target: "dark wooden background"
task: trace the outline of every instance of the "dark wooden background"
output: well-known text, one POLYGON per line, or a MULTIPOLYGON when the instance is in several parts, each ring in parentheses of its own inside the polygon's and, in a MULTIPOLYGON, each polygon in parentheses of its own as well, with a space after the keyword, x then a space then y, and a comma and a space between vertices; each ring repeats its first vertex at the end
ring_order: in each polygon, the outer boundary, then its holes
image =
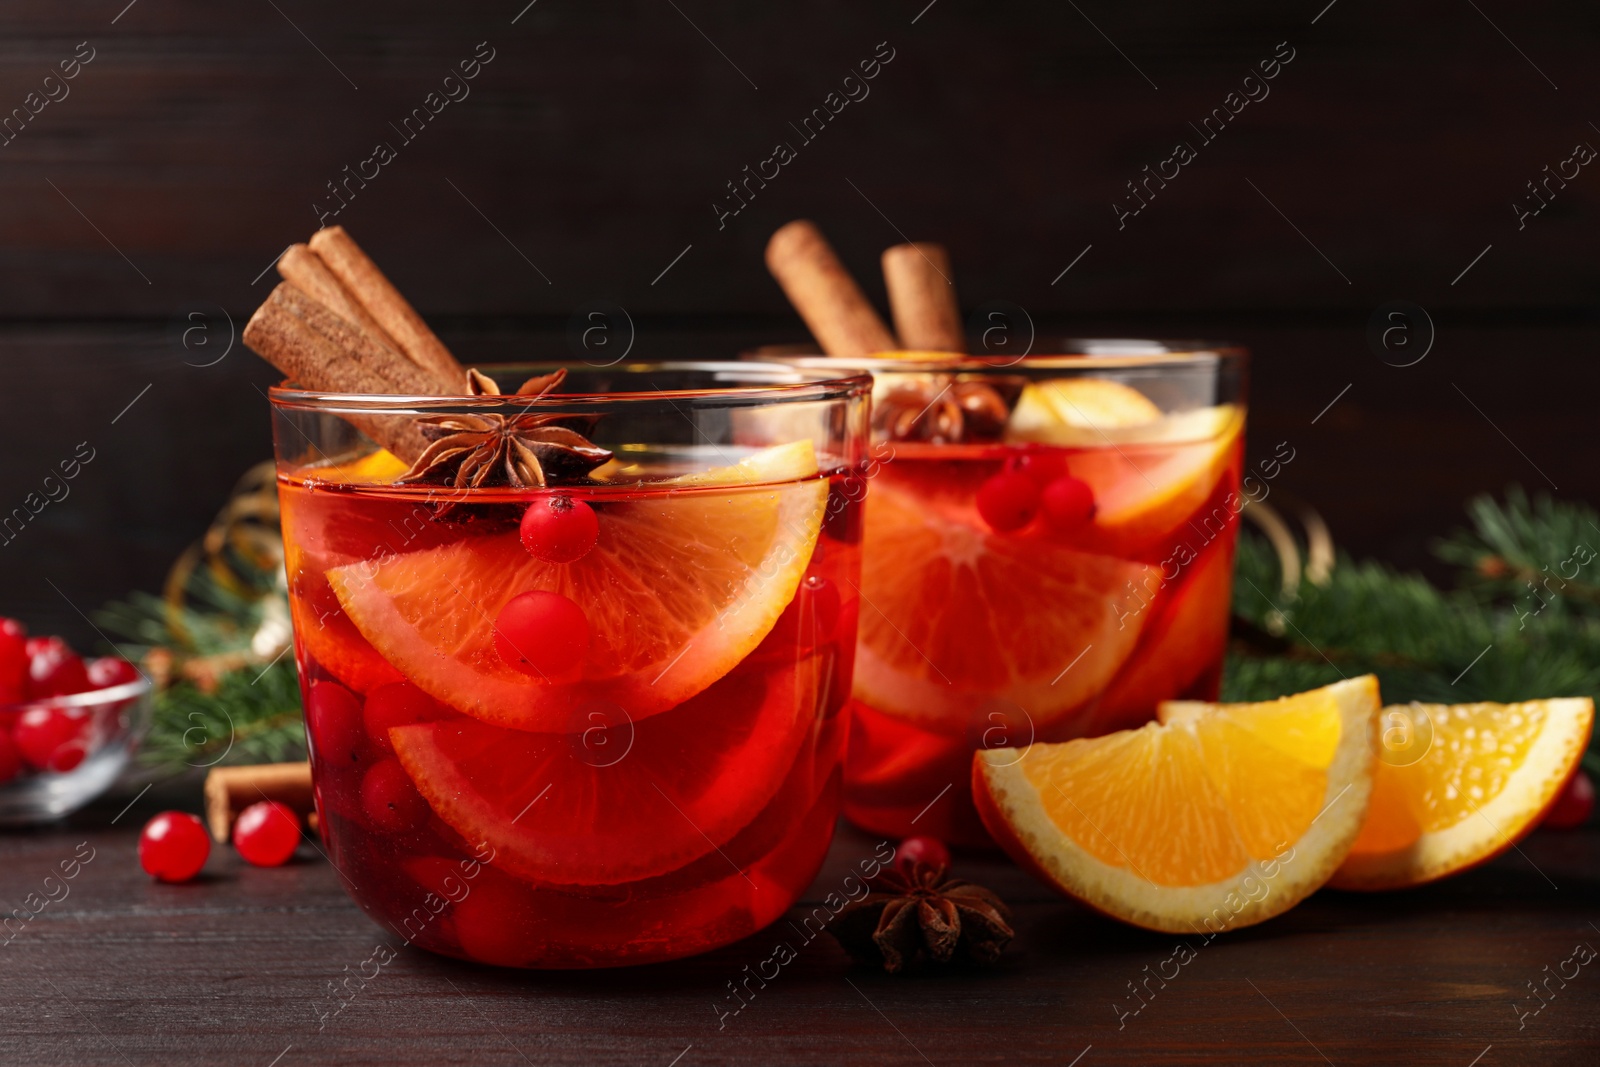
POLYGON ((1253 451, 1290 439, 1298 454, 1278 488, 1317 503, 1350 548, 1417 566, 1470 494, 1515 482, 1594 500, 1600 493, 1592 446, 1594 243, 1600 174, 1587 167, 1520 231, 1511 203, 1580 141, 1600 145, 1593 5, 1432 2, 1051 4, 963 0, 744 4, 690 0, 310 4, 305 0, 8 2, 0 12, 0 115, 17 106, 86 41, 95 59, 0 151, 0 512, 16 507, 83 440, 98 457, 15 541, 0 546, 0 610, 89 639, 78 610, 156 583, 247 465, 269 454, 265 366, 230 339, 270 286, 273 257, 314 230, 325 183, 355 164, 484 40, 495 59, 339 216, 467 360, 572 355, 570 320, 600 300, 629 313, 636 356, 730 356, 749 344, 804 336, 759 258, 771 229, 797 215, 818 219, 880 300, 875 254, 904 235, 947 242, 967 309, 1001 300, 1027 310, 1039 332, 1222 336, 1255 349, 1253 451), (1438 341, 1418 366, 1386 366, 1366 343, 1368 317, 1391 300, 1410 300, 1431 314, 1438 341), (1295 57, 1211 144, 1190 130, 1282 42, 1295 57), (811 144, 792 128, 884 41, 895 57, 811 144), (1183 138, 1199 156, 1120 231, 1111 204, 1183 138), (721 230, 712 204, 782 139, 799 155, 721 230))

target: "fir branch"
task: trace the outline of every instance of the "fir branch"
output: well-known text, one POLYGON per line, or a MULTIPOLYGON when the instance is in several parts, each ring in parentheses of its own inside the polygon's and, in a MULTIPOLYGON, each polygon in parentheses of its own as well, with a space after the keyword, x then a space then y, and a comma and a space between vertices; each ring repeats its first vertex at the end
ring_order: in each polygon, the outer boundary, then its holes
POLYGON ((1543 498, 1531 502, 1519 488, 1510 490, 1503 504, 1481 496, 1468 508, 1473 528, 1438 543, 1439 556, 1463 568, 1458 590, 1440 590, 1421 578, 1380 564, 1341 558, 1324 585, 1306 583, 1285 595, 1277 555, 1263 538, 1241 532, 1234 588, 1235 636, 1224 674, 1224 700, 1264 700, 1367 672, 1377 674, 1385 702, 1509 702, 1559 696, 1600 696, 1600 601, 1591 596, 1596 580, 1577 575, 1548 602, 1555 610, 1530 610, 1523 574, 1547 575, 1578 546, 1600 543, 1600 517, 1590 508, 1543 498))
POLYGON ((179 682, 155 695, 151 728, 139 753, 140 763, 151 769, 176 773, 188 767, 209 767, 220 763, 243 764, 278 762, 305 758, 305 738, 298 681, 292 657, 286 656, 258 672, 254 668, 223 674, 214 693, 205 693, 190 682, 179 682))
POLYGON ((1541 614, 1549 610, 1600 618, 1600 564, 1594 563, 1600 543, 1600 513, 1582 504, 1556 501, 1543 493, 1531 501, 1519 486, 1508 488, 1503 505, 1487 495, 1476 496, 1467 507, 1473 529, 1461 530, 1434 544, 1436 556, 1461 568, 1460 587, 1481 603, 1498 605, 1514 611, 1541 614))

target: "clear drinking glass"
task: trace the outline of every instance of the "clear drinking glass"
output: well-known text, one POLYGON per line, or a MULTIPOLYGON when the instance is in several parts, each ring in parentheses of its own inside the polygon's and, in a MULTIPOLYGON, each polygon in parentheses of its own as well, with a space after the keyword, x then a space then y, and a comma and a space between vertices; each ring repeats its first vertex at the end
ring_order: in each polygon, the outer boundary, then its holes
POLYGON ((1238 515, 1251 488, 1241 484, 1246 355, 1234 346, 1101 339, 1063 342, 1052 354, 1007 358, 888 353, 856 361, 810 355, 780 359, 803 369, 870 372, 874 377, 874 438, 868 462, 860 625, 844 812, 858 826, 892 836, 925 833, 963 844, 989 843, 968 790, 973 750, 1097 735, 1144 723, 1163 699, 1215 699, 1226 640, 1238 515))
MULTIPOLYGON (((328 395, 281 387, 271 392, 290 597, 319 818, 330 854, 358 902, 381 924, 427 949, 489 964, 551 968, 594 967, 672 959, 738 940, 777 919, 817 873, 838 814, 859 574, 859 495, 844 491, 866 455, 868 380, 774 365, 730 363, 571 367, 557 392, 541 396, 411 397, 328 395), (404 483, 408 464, 373 441, 543 425, 575 427, 614 456, 587 475, 542 489, 404 483)), ((485 367, 503 390, 554 367, 485 367)))

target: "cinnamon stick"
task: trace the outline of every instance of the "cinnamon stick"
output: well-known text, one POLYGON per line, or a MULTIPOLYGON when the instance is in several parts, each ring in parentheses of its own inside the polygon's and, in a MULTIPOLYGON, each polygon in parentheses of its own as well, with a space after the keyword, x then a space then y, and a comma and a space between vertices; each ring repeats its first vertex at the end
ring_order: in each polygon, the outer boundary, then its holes
POLYGON ((858 357, 900 348, 897 342, 816 226, 808 220, 795 220, 775 231, 766 248, 766 264, 824 351, 833 356, 858 357))
POLYGON ((224 842, 229 839, 233 824, 243 809, 262 800, 283 802, 308 822, 315 813, 310 767, 308 762, 213 767, 208 773, 204 785, 204 794, 207 826, 214 840, 224 842))
POLYGON ((332 226, 320 230, 310 238, 310 246, 347 291, 358 301, 411 362, 443 385, 439 392, 452 392, 462 388, 464 369, 414 309, 341 226, 332 226))
MULTIPOLYGON (((436 393, 431 379, 386 344, 313 301, 290 282, 281 282, 252 316, 243 333, 245 343, 301 387, 322 391, 361 394, 436 393)), ((348 419, 371 438, 409 464, 415 461, 429 444, 409 418, 401 416, 350 415, 348 419)))
POLYGON ((399 347, 372 315, 336 277, 322 258, 307 245, 297 243, 289 247, 278 261, 277 270, 281 277, 336 314, 398 350, 399 347))
POLYGON ((965 352, 965 339, 951 274, 950 259, 943 246, 925 241, 893 246, 882 253, 882 266, 896 331, 907 350, 965 352))

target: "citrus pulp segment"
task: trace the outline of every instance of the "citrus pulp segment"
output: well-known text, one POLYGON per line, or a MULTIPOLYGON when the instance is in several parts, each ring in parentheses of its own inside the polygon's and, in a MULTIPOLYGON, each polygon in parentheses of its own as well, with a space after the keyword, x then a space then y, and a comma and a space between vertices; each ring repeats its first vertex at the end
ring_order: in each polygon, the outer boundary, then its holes
POLYGON ((1375 678, 1365 676, 1269 703, 1227 705, 1183 702, 1169 711, 1169 720, 1093 739, 980 751, 974 756, 973 787, 978 809, 993 837, 1017 860, 1063 892, 1113 917, 1149 929, 1182 933, 1213 933, 1254 924, 1286 910, 1326 882, 1354 842, 1369 802, 1375 756, 1378 692, 1375 678))
POLYGON ((646 491, 633 498, 593 498, 601 528, 596 546, 574 564, 548 564, 528 554, 516 532, 468 537, 434 548, 331 569, 327 574, 342 608, 368 642, 393 666, 436 699, 486 722, 527 730, 562 730, 583 701, 609 700, 637 720, 658 714, 694 696, 733 668, 762 641, 793 597, 812 556, 826 509, 828 483, 817 475, 810 442, 764 450, 736 465, 676 485, 673 492, 646 491), (591 632, 586 658, 563 675, 529 676, 506 663, 495 646, 495 619, 512 597, 539 589, 564 595, 584 610, 591 632))
POLYGON ((1509 848, 1538 823, 1585 752, 1593 723, 1593 702, 1587 697, 1506 704, 1400 705, 1385 708, 1379 721, 1385 748, 1375 776, 1373 804, 1358 839, 1330 884, 1347 889, 1401 888, 1428 882, 1482 862, 1509 848))
POLYGON ((763 671, 736 670, 673 711, 639 722, 596 708, 593 726, 580 714, 569 733, 531 733, 460 718, 390 728, 389 735, 402 764, 433 811, 472 846, 484 842, 495 849, 495 865, 526 880, 557 885, 610 885, 654 877, 685 866, 730 841, 761 812, 782 787, 816 715, 815 671, 763 671))
POLYGON ((1118 607, 1153 581, 1154 567, 1082 552, 1039 539, 1000 536, 987 531, 974 513, 968 522, 882 480, 873 485, 865 514, 865 542, 878 547, 863 558, 855 695, 884 713, 933 731, 961 737, 983 728, 997 701, 1021 708, 1039 729, 1056 722, 1099 692, 1131 653, 1144 622, 1141 614, 1120 621, 1118 607))

